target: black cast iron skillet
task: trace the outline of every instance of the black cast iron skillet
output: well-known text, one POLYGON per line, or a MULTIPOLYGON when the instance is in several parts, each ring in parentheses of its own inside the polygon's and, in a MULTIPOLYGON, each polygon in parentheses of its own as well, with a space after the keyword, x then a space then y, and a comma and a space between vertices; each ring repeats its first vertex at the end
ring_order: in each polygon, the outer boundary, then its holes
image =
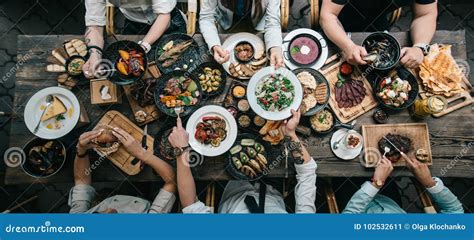
POLYGON ((293 72, 296 76, 299 72, 300 73, 305 71, 310 73, 315 79, 318 85, 321 84, 326 84, 326 90, 327 94, 326 97, 325 102, 320 104, 319 101, 316 106, 310 109, 302 115, 305 116, 310 116, 314 115, 318 112, 325 108, 326 108, 327 105, 330 97, 330 93, 329 84, 325 76, 318 71, 311 68, 298 68, 293 71, 293 72))
POLYGON ((331 127, 328 130, 324 131, 316 131, 312 126, 310 122, 310 124, 311 128, 318 134, 323 135, 325 135, 331 132, 336 129, 343 128, 349 129, 353 129, 353 125, 349 124, 345 124, 340 122, 337 118, 333 111, 326 107, 326 108, 323 109, 326 110, 330 112, 333 118, 333 123, 331 127))
POLYGON ((131 41, 126 40, 123 40, 112 43, 106 49, 104 53, 104 59, 108 60, 108 64, 104 62, 104 67, 109 68, 110 72, 107 73, 107 74, 112 82, 119 85, 128 85, 133 83, 137 81, 142 78, 147 70, 148 63, 147 56, 144 50, 138 43, 131 41), (120 57, 118 50, 123 50, 127 51, 134 50, 143 54, 144 66, 145 70, 138 76, 130 75, 124 75, 118 72, 116 65, 120 57))
MULTIPOLYGON (((255 181, 263 177, 268 174, 271 170, 271 166, 273 166, 273 162, 277 159, 271 155, 270 157, 271 147, 267 142, 253 134, 249 133, 243 133, 238 135, 236 140, 232 147, 236 146, 240 143, 242 139, 253 139, 257 142, 263 145, 265 149, 264 155, 267 159, 268 163, 267 166, 267 170, 257 174, 255 178, 251 178, 246 175, 242 172, 236 168, 232 161, 232 155, 227 151, 227 165, 226 169, 228 173, 236 179, 240 180, 255 181)), ((242 145, 243 151, 246 148, 242 145)))
POLYGON ((199 46, 195 40, 191 36, 184 34, 177 33, 165 35, 159 39, 156 45, 155 56, 155 62, 159 69, 163 74, 169 73, 173 71, 178 68, 184 70, 190 69, 194 69, 198 63, 202 61, 201 56, 199 50, 199 46), (173 64, 168 67, 163 67, 162 62, 158 61, 159 58, 163 52, 163 48, 168 42, 173 41, 174 46, 180 43, 188 40, 192 40, 192 44, 183 52, 179 56, 177 60, 173 64), (187 68, 183 68, 186 64, 187 68))
POLYGON ((373 88, 375 97, 381 106, 387 110, 394 112, 398 112, 408 108, 413 104, 416 99, 418 95, 419 91, 418 83, 416 77, 409 71, 404 67, 398 67, 392 70, 397 71, 397 75, 402 79, 408 81, 411 86, 411 90, 408 94, 408 100, 404 104, 399 107, 395 107, 384 103, 377 93, 381 90, 380 86, 380 82, 385 78, 388 73, 387 71, 383 74, 377 74, 375 78, 375 85, 373 88))
POLYGON ((208 93, 204 91, 203 90, 203 95, 206 97, 215 96, 223 92, 224 89, 226 84, 227 77, 227 73, 221 64, 219 64, 214 61, 210 61, 212 62, 205 62, 198 66, 196 68, 192 73, 199 78, 200 75, 204 73, 204 68, 208 67, 212 69, 218 69, 221 73, 221 81, 218 89, 214 91, 208 93))
POLYGON ((399 61, 401 52, 401 48, 399 42, 391 35, 385 32, 374 32, 366 37, 363 41, 362 45, 362 47, 363 45, 366 49, 369 54, 372 49, 368 49, 367 44, 368 46, 368 41, 374 41, 379 42, 387 38, 391 46, 392 47, 388 50, 391 55, 389 63, 387 63, 387 66, 383 67, 376 67, 372 64, 368 64, 371 65, 369 66, 377 70, 381 71, 388 70, 394 67, 399 61))
POLYGON ((159 110, 165 114, 172 117, 177 117, 175 113, 174 108, 168 108, 165 104, 161 103, 160 99, 160 95, 164 94, 164 89, 168 81, 173 78, 184 76, 190 78, 195 82, 197 86, 197 90, 199 91, 198 101, 195 105, 187 106, 183 107, 183 111, 181 112, 180 117, 184 117, 190 114, 199 108, 202 101, 202 89, 198 78, 193 74, 184 71, 178 70, 170 72, 159 77, 155 90, 154 95, 156 105, 159 110))

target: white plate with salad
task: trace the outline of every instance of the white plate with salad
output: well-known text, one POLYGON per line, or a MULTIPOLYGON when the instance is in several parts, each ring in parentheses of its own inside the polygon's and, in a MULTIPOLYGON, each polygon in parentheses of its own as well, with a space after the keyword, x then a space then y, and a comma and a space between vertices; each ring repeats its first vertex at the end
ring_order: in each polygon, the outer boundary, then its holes
POLYGON ((300 82, 294 73, 285 68, 280 68, 275 70, 273 66, 269 66, 258 71, 249 81, 247 89, 247 98, 252 109, 256 114, 268 120, 282 120, 291 116, 291 109, 297 110, 302 102, 303 90, 300 82))

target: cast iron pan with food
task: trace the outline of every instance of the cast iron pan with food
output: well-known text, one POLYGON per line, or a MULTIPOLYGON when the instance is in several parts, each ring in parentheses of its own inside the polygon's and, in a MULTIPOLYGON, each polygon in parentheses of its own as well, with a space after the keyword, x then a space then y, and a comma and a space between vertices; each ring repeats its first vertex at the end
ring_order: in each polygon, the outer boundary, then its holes
MULTIPOLYGON (((287 49, 290 62, 291 62, 297 66, 308 67, 312 66, 313 65, 317 62, 321 55, 322 51, 322 47, 320 41, 314 36, 310 34, 304 33, 297 35, 291 39, 288 45, 288 49, 287 49), (302 64, 297 62, 293 57, 291 53, 291 47, 293 42, 300 37, 306 37, 311 39, 317 44, 318 48, 318 56, 311 62, 307 64, 302 64)), ((286 55, 285 53, 284 56, 286 55)))
POLYGON ((411 86, 411 90, 408 93, 408 100, 405 101, 404 104, 399 107, 388 105, 384 103, 377 93, 381 90, 380 86, 380 82, 385 78, 385 74, 376 74, 375 79, 374 93, 375 97, 381 106, 385 109, 390 112, 398 112, 402 110, 406 109, 412 105, 416 99, 418 95, 419 91, 418 83, 416 77, 408 70, 404 67, 400 67, 395 68, 397 74, 400 79, 407 80, 411 86))
POLYGON ((114 83, 120 85, 127 85, 131 84, 135 82, 143 77, 147 69, 148 64, 147 55, 142 47, 138 43, 131 41, 123 40, 112 43, 106 49, 104 53, 104 58, 110 62, 103 65, 113 65, 111 66, 105 66, 109 72, 104 75, 110 76, 109 79, 114 83), (120 74, 117 68, 117 63, 120 58, 119 50, 123 50, 128 51, 134 50, 143 55, 144 70, 139 76, 135 76, 131 74, 127 75, 120 74))
POLYGON ((156 44, 155 56, 155 62, 159 69, 161 73, 166 74, 175 70, 176 69, 187 70, 195 68, 197 64, 201 62, 201 58, 199 50, 199 46, 195 40, 191 36, 184 34, 177 33, 165 35, 160 38, 156 44), (167 67, 163 66, 163 61, 159 61, 159 59, 163 52, 164 52, 163 47, 171 41, 173 41, 173 46, 176 46, 182 42, 191 41, 191 45, 179 54, 177 59, 174 63, 167 67))
POLYGON ((326 110, 330 112, 332 116, 333 122, 332 126, 327 130, 325 131, 316 131, 312 126, 310 122, 310 124, 311 128, 318 134, 321 135, 325 135, 332 132, 333 130, 341 128, 352 129, 353 129, 353 125, 349 124, 345 124, 340 122, 337 118, 333 111, 327 107, 323 109, 326 110))
POLYGON ((193 74, 183 71, 179 70, 175 70, 166 74, 161 75, 158 80, 154 93, 155 103, 158 109, 165 114, 172 117, 177 117, 173 107, 168 107, 160 101, 160 97, 164 92, 166 85, 170 79, 183 76, 192 79, 196 83, 197 87, 197 91, 199 92, 198 101, 195 105, 187 106, 182 107, 183 111, 181 112, 180 117, 184 117, 187 116, 199 108, 199 107, 202 102, 202 91, 201 86, 197 77, 193 74))
POLYGON ((374 32, 366 37, 363 41, 362 46, 364 46, 369 54, 373 48, 373 44, 376 44, 381 42, 387 40, 390 45, 388 49, 384 53, 386 57, 383 58, 384 62, 383 66, 375 66, 375 64, 368 64, 373 68, 380 71, 385 71, 390 69, 394 67, 399 61, 401 52, 401 48, 399 43, 393 36, 388 33, 384 32, 374 32))
POLYGON ((273 166, 273 163, 277 158, 270 155, 271 151, 272 151, 271 147, 267 142, 253 134, 249 133, 243 133, 238 135, 233 147, 240 144, 242 139, 253 139, 257 142, 262 144, 265 149, 264 155, 268 161, 267 166, 267 170, 262 171, 262 172, 257 174, 255 178, 252 178, 246 175, 238 169, 237 169, 232 160, 232 156, 229 150, 227 153, 227 165, 226 169, 228 173, 236 179, 240 180, 255 181, 263 177, 271 171, 268 166, 273 166))
POLYGON ((199 79, 201 74, 204 74, 204 70, 207 66, 208 67, 212 69, 218 69, 220 72, 221 81, 219 83, 218 89, 214 91, 208 92, 205 91, 201 83, 201 88, 203 88, 203 95, 206 97, 215 96, 220 94, 224 91, 226 83, 227 77, 227 73, 221 64, 218 64, 218 63, 214 61, 209 61, 211 62, 205 62, 198 66, 196 68, 192 73, 199 79))
POLYGON ((320 103, 318 102, 316 106, 310 109, 302 115, 307 116, 311 116, 315 114, 325 108, 326 108, 330 97, 330 91, 329 84, 325 76, 318 71, 314 69, 310 68, 298 68, 292 72, 296 75, 300 73, 305 71, 308 72, 315 78, 318 85, 322 84, 326 84, 326 91, 327 93, 326 98, 324 103, 320 103))
POLYGON ((66 160, 66 150, 64 144, 60 141, 56 139, 54 140, 48 140, 39 138, 35 138, 26 143, 23 149, 26 158, 21 164, 22 169, 29 175, 36 178, 43 178, 51 176, 55 174, 61 170, 66 160))

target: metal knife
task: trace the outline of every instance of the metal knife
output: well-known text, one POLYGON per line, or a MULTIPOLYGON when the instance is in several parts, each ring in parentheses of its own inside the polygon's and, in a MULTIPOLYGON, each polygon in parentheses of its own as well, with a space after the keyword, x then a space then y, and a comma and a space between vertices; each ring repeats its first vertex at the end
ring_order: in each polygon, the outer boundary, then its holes
POLYGON ((146 124, 143 130, 143 134, 141 144, 142 142, 142 146, 144 149, 148 149, 147 142, 147 138, 148 134, 147 131, 147 126, 146 124))
POLYGON ((396 146, 396 145, 387 138, 384 136, 382 137, 393 147, 400 153, 404 153, 397 147, 396 146))

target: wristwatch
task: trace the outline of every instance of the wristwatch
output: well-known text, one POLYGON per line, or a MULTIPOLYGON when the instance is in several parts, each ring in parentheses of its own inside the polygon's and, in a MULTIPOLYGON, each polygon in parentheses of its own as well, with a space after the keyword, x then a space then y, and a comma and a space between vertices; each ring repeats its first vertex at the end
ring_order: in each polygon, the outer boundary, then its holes
POLYGON ((148 43, 143 41, 139 41, 138 44, 142 46, 144 49, 147 54, 151 49, 151 45, 148 43))
POLYGON ((177 157, 181 156, 181 155, 192 147, 189 146, 187 146, 183 148, 179 147, 177 147, 173 148, 173 154, 177 157))
POLYGON ((430 45, 425 43, 418 43, 412 46, 415 47, 416 47, 421 49, 424 55, 425 56, 429 54, 430 49, 430 45))

